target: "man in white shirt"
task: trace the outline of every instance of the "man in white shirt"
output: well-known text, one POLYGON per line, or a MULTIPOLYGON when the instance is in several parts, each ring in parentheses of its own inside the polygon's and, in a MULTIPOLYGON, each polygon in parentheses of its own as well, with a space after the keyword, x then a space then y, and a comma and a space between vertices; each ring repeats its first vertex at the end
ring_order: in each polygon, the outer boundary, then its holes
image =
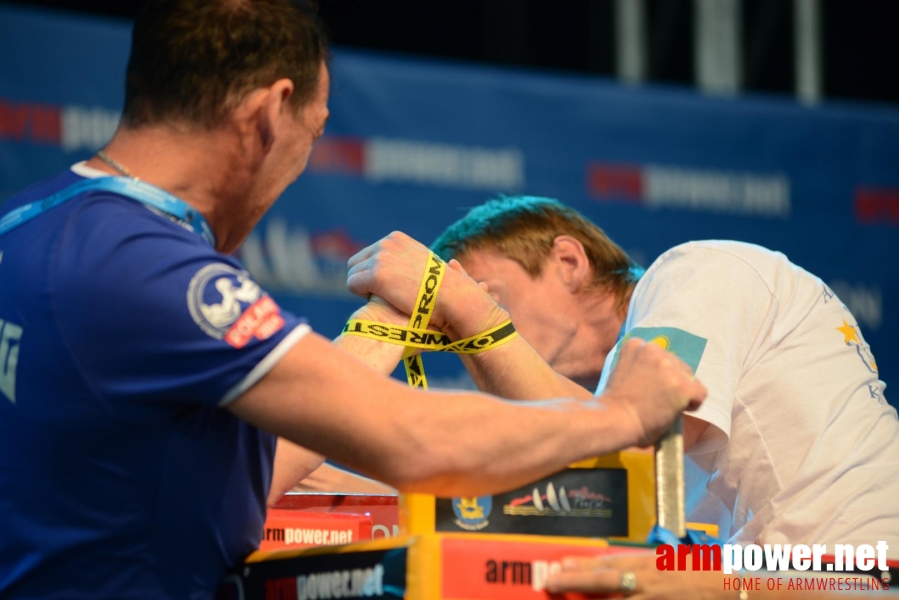
MULTIPOLYGON (((587 398, 603 391, 624 339, 640 338, 662 346, 688 363, 710 391, 702 409, 685 417, 688 519, 718 524, 722 540, 737 543, 873 544, 884 539, 895 556, 899 548, 899 420, 885 399, 876 364, 853 316, 821 280, 788 261, 784 255, 754 245, 725 241, 691 242, 667 251, 643 273, 601 230, 568 207, 546 198, 506 197, 476 208, 446 231, 432 246, 436 253, 470 275, 511 316, 516 327, 532 348, 509 347, 462 359, 479 388, 507 398, 532 399, 547 393, 587 398), (557 387, 547 392, 547 381, 557 387)), ((426 249, 406 235, 394 233, 350 259, 349 287, 358 294, 379 293, 403 310, 411 310, 415 273, 422 270, 426 249)), ((440 302, 462 302, 445 292, 440 302)), ((452 321, 443 329, 452 334, 452 321)))

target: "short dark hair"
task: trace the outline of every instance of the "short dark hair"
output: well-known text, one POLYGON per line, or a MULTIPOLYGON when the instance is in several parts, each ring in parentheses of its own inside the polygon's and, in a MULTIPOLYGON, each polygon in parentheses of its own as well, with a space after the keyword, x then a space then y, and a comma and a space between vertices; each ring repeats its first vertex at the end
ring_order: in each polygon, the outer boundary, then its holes
POLYGON ((252 90, 286 77, 294 82, 295 90, 289 101, 297 110, 308 102, 316 91, 322 66, 330 58, 323 28, 310 3, 293 0, 147 0, 137 18, 133 29, 131 51, 127 69, 124 107, 122 121, 129 127, 165 123, 181 123, 208 128, 221 124, 226 115, 252 90))
POLYGON ((632 289, 643 270, 597 226, 574 210, 554 199, 530 196, 502 196, 470 210, 465 216, 448 227, 432 245, 432 251, 445 260, 461 257, 473 250, 492 251, 517 262, 533 277, 538 277, 557 237, 563 235, 571 236, 582 244, 593 271, 592 286, 615 294, 619 308, 624 309, 632 289))

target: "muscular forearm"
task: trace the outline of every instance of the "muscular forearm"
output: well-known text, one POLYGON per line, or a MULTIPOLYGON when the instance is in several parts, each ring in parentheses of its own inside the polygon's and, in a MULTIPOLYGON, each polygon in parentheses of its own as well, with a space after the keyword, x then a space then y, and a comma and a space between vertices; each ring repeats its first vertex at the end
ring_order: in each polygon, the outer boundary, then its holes
POLYGON ((276 450, 271 485, 268 498, 268 505, 272 506, 287 492, 322 465, 324 457, 283 438, 279 438, 276 450))
MULTIPOLYGON (((554 371, 523 337, 519 336, 499 347, 479 354, 459 356, 479 390, 507 399, 525 400, 567 397, 579 399, 589 399, 594 396, 591 392, 554 371)), ((509 315, 463 273, 450 269, 447 274, 440 300, 446 320, 445 331, 454 339, 473 336, 497 326, 509 320, 509 315)))
POLYGON ((309 334, 261 381, 230 407, 235 413, 258 426, 405 491, 420 491, 444 495, 480 495, 513 488, 561 469, 569 462, 615 450, 634 443, 633 424, 621 408, 587 408, 587 403, 567 401, 540 408, 469 393, 427 393, 414 390, 382 376, 314 334, 309 334))
POLYGON ((554 371, 523 338, 519 337, 514 340, 498 348, 477 355, 462 355, 462 361, 479 390, 509 399, 524 400, 566 397, 585 400, 594 397, 590 391, 554 371))
POLYGON ((389 418, 382 421, 383 428, 372 437, 372 447, 357 455, 346 457, 374 476, 404 491, 417 491, 446 496, 481 495, 509 489, 538 479, 561 469, 568 463, 617 450, 631 443, 626 434, 627 420, 616 408, 588 407, 583 403, 568 401, 509 403, 470 394, 423 394, 404 389, 396 394, 389 418), (470 426, 474 422, 487 425, 474 431, 470 426), (436 404, 441 404, 444 410, 434 410, 436 404))
MULTIPOLYGON (((323 456, 280 437, 277 447, 271 484, 268 500, 270 506, 321 466, 324 460, 323 456)), ((403 347, 354 336, 341 335, 333 341, 333 345, 351 354, 376 371, 389 376, 402 358, 403 347)))
POLYGON ((666 430, 675 414, 689 404, 697 404, 705 395, 705 388, 687 377, 684 367, 656 346, 635 341, 625 346, 604 398, 588 401, 558 401, 537 406, 521 402, 511 403, 474 393, 427 393, 411 389, 385 377, 312 332, 298 342, 263 379, 227 408, 247 421, 405 491, 421 491, 444 495, 482 495, 510 489, 555 472, 571 462, 654 440, 666 430))

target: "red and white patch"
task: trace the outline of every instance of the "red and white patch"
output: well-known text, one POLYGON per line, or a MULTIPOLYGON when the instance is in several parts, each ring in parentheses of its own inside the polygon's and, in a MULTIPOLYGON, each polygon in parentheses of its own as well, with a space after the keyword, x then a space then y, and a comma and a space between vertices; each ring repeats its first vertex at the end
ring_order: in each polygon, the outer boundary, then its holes
POLYGON ((230 345, 238 349, 242 348, 254 337, 261 341, 270 337, 283 328, 284 321, 278 306, 270 296, 264 296, 246 308, 242 314, 232 326, 225 333, 224 340, 230 345))
POLYGON ((238 349, 245 347, 254 337, 261 341, 269 338, 283 328, 285 323, 278 306, 252 279, 248 273, 224 263, 212 263, 202 268, 193 276, 188 287, 187 302, 192 319, 206 333, 217 340, 223 340, 231 346, 238 349))

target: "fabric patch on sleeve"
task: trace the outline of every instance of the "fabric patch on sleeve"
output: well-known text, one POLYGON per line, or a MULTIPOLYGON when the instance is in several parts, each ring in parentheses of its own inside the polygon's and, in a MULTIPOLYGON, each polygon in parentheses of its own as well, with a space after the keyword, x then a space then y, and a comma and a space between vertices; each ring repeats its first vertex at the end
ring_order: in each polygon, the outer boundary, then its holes
POLYGON ((613 362, 612 369, 616 366, 620 354, 621 348, 626 341, 632 338, 638 338, 657 345, 669 352, 673 353, 684 362, 690 366, 694 373, 697 371, 707 343, 707 339, 678 328, 670 327, 635 327, 627 333, 618 346, 613 362))
POLYGON ((190 281, 187 297, 191 317, 202 330, 215 339, 223 339, 234 348, 242 348, 254 337, 261 341, 266 340, 283 327, 284 322, 277 305, 250 277, 246 271, 240 271, 225 263, 212 263, 199 270, 190 281))

